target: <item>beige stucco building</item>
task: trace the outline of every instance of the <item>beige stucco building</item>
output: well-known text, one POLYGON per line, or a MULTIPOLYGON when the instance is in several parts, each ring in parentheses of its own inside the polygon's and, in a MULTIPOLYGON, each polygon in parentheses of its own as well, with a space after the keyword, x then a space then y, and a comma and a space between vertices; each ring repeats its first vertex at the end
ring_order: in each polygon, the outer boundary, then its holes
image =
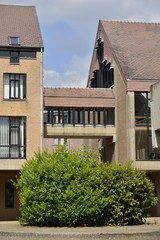
POLYGON ((0 195, 2 196, 0 199, 0 220, 10 219, 15 219, 18 215, 18 200, 16 191, 10 179, 16 180, 16 176, 19 174, 19 170, 24 162, 32 157, 35 151, 42 148, 42 77, 43 45, 35 8, 32 6, 22 6, 0 5, 0 17, 1 21, 0 28, 0 106, 0 195))

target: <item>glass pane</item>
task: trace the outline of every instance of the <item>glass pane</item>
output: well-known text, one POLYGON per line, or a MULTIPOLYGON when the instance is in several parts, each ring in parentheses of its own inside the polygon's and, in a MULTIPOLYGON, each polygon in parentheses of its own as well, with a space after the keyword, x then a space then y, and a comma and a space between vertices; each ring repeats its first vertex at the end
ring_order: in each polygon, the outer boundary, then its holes
POLYGON ((15 98, 19 98, 19 82, 17 81, 15 81, 15 98))
POLYGON ((12 98, 16 97, 14 95, 14 81, 11 81, 10 84, 10 97, 12 98))
POLYGON ((10 150, 10 157, 13 158, 19 158, 20 157, 19 152, 19 147, 11 147, 10 150))
POLYGON ((25 58, 36 58, 36 52, 26 52, 22 51, 24 52, 21 51, 20 53, 20 57, 25 58))
POLYGON ((147 130, 143 129, 144 130, 137 129, 136 132, 136 159, 138 160, 142 160, 151 159, 152 157, 152 149, 151 136, 151 132, 150 130, 148 134, 147 135, 147 130))
POLYGON ((8 147, 4 147, 0 146, 0 158, 9 158, 9 145, 8 147))
POLYGON ((3 146, 8 145, 9 143, 9 118, 7 117, 0 117, 0 145, 3 146))
POLYGON ((3 57, 9 57, 10 56, 10 52, 8 51, 0 51, 0 56, 3 57))
POLYGON ((15 144, 15 145, 19 144, 19 128, 11 128, 11 134, 10 132, 11 136, 11 144, 15 144))
POLYGON ((75 112, 75 123, 78 124, 82 124, 83 122, 83 111, 80 109, 76 109, 75 112))
POLYGON ((19 43, 19 37, 10 37, 9 40, 10 40, 10 44, 14 45, 18 45, 19 43))
POLYGON ((150 107, 150 95, 149 93, 141 92, 136 92, 135 95, 135 117, 136 115, 135 122, 136 126, 146 126, 148 122, 149 126, 151 123, 150 112, 151 114, 150 107))
POLYGON ((17 117, 12 117, 11 116, 10 121, 11 126, 15 126, 15 127, 19 126, 19 118, 17 117))

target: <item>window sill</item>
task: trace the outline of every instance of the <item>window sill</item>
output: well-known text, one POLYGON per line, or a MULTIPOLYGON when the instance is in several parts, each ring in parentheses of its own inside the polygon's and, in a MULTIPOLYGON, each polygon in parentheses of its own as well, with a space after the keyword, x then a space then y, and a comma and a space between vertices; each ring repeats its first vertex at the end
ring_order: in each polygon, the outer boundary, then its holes
POLYGON ((4 99, 3 97, 3 101, 22 101, 27 102, 27 101, 26 97, 25 99, 4 99))

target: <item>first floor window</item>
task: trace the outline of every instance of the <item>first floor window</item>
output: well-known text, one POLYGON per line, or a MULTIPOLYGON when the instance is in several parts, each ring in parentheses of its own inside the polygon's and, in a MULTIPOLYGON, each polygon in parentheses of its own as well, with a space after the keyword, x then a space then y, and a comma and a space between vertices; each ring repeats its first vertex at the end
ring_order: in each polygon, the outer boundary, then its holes
POLYGON ((14 187, 12 182, 7 182, 5 185, 5 207, 8 208, 14 208, 14 187))
POLYGON ((26 97, 26 74, 4 74, 4 99, 25 99, 26 97))
POLYGON ((26 118, 24 117, 0 117, 0 158, 25 158, 26 152, 26 146, 25 148, 26 142, 26 138, 25 134, 26 130, 26 118))

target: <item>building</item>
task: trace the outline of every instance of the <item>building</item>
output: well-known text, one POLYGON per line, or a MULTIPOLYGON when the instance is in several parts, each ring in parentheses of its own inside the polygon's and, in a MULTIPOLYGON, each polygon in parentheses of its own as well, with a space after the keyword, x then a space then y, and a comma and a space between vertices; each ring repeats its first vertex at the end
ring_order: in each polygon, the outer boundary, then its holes
MULTIPOLYGON (((130 22, 108 21, 100 21, 98 28, 90 69, 88 83, 88 87, 97 88, 106 88, 113 92, 115 99, 115 124, 116 140, 108 145, 106 145, 106 149, 112 146, 114 154, 107 157, 107 161, 113 162, 124 163, 130 160, 137 168, 146 170, 149 177, 155 186, 155 195, 160 199, 160 149, 157 145, 157 138, 154 138, 152 144, 151 131, 151 114, 150 91, 152 85, 154 96, 159 96, 157 85, 153 85, 160 80, 160 57, 160 49, 159 45, 160 35, 160 23, 142 23, 130 22)), ((160 200, 157 205, 152 211, 152 214, 156 216, 160 216, 160 200)), ((159 132, 159 120, 157 115, 155 122, 158 123, 158 127, 154 123, 154 136, 158 136, 159 132)), ((158 107, 159 105, 158 100, 154 106, 158 107)), ((154 107, 154 117, 157 112, 154 107)))
POLYGON ((160 112, 160 83, 158 82, 151 86, 151 113, 152 137, 152 144, 154 151, 153 159, 160 159, 160 122, 159 118, 160 112))
POLYGON ((43 110, 42 103, 42 80, 43 44, 36 12, 35 7, 31 6, 4 5, 0 5, 0 17, 1 21, 0 28, 0 197, 0 220, 10 219, 11 220, 17 218, 19 209, 17 194, 10 179, 15 180, 23 163, 28 159, 32 157, 35 151, 42 148, 42 114, 43 110))
MULTIPOLYGON (((114 113, 115 103, 113 92, 105 88, 94 89, 84 88, 44 88, 44 132, 43 147, 50 150, 54 148, 57 144, 61 144, 66 143, 69 149, 74 148, 78 149, 84 145, 90 147, 97 148, 102 146, 104 141, 112 142, 116 141, 115 140, 114 113)), ((109 149, 105 150, 105 147, 103 150, 103 159, 106 160, 105 155, 112 151, 109 149)))
MULTIPOLYGON (((142 170, 146 170, 149 177, 155 186, 155 195, 160 199, 160 158, 159 131, 160 127, 158 117, 154 117, 159 111, 159 84, 157 83, 160 79, 160 49, 159 45, 160 33, 160 24, 154 23, 138 23, 110 21, 100 21, 98 28, 89 74, 87 85, 86 89, 66 88, 43 88, 43 43, 35 8, 31 6, 0 5, 0 17, 1 21, 0 32, 0 138, 0 220, 15 220, 19 214, 18 196, 10 179, 15 180, 22 165, 33 156, 38 149, 46 148, 50 150, 58 144, 68 143, 69 148, 78 147, 82 144, 96 148, 103 146, 102 160, 112 163, 125 163, 132 160, 134 166, 142 170), (152 135, 151 132, 151 110, 152 112, 152 135), (150 99, 150 90, 153 94, 150 99)), ((152 211, 152 215, 160 216, 160 201, 152 211)))

